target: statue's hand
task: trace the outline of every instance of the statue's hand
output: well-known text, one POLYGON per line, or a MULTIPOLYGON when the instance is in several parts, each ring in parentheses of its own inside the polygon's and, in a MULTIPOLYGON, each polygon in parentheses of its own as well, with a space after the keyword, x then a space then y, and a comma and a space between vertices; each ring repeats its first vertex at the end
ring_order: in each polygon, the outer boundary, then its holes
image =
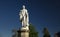
POLYGON ((20 22, 22 22, 22 19, 20 19, 20 22))
POLYGON ((23 17, 20 19, 21 23, 24 19, 24 17, 23 17))

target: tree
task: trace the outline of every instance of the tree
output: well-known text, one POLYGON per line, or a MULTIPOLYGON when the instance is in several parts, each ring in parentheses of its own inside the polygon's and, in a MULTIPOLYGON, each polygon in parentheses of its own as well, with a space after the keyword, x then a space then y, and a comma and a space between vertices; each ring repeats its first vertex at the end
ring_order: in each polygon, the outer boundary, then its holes
POLYGON ((43 30, 44 36, 42 37, 50 37, 50 35, 47 28, 43 28, 45 29, 43 30))
POLYGON ((55 33, 54 37, 60 37, 60 32, 56 32, 58 33, 55 33))
POLYGON ((18 35, 17 30, 15 29, 12 30, 13 34, 12 37, 17 37, 18 35))
POLYGON ((30 32, 29 33, 29 37, 38 37, 38 32, 37 32, 32 24, 29 25, 30 32))

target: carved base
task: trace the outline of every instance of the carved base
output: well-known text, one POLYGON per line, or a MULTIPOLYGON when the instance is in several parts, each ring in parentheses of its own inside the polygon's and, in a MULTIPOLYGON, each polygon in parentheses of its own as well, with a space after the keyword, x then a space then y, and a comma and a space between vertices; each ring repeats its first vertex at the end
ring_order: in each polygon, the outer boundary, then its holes
POLYGON ((29 37, 29 30, 26 30, 26 28, 21 28, 21 30, 18 30, 18 37, 29 37))
POLYGON ((21 28, 21 37, 29 37, 29 30, 28 30, 25 28, 21 28))

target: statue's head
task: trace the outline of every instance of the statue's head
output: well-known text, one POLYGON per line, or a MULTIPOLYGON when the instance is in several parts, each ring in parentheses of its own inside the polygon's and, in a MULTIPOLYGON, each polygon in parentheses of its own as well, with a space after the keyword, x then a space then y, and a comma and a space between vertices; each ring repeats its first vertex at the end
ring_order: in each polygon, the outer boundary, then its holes
POLYGON ((23 9, 25 9, 25 5, 23 5, 23 9))

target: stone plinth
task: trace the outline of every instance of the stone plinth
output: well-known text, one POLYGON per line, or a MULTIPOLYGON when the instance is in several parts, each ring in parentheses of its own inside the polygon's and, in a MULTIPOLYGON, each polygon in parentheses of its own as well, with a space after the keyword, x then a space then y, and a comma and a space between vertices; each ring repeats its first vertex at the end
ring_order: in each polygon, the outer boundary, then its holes
POLYGON ((29 37, 29 30, 28 30, 24 28, 22 28, 21 31, 21 37, 29 37))
POLYGON ((20 28, 22 29, 17 31, 18 33, 18 37, 29 37, 29 30, 26 30, 26 28, 20 28))

